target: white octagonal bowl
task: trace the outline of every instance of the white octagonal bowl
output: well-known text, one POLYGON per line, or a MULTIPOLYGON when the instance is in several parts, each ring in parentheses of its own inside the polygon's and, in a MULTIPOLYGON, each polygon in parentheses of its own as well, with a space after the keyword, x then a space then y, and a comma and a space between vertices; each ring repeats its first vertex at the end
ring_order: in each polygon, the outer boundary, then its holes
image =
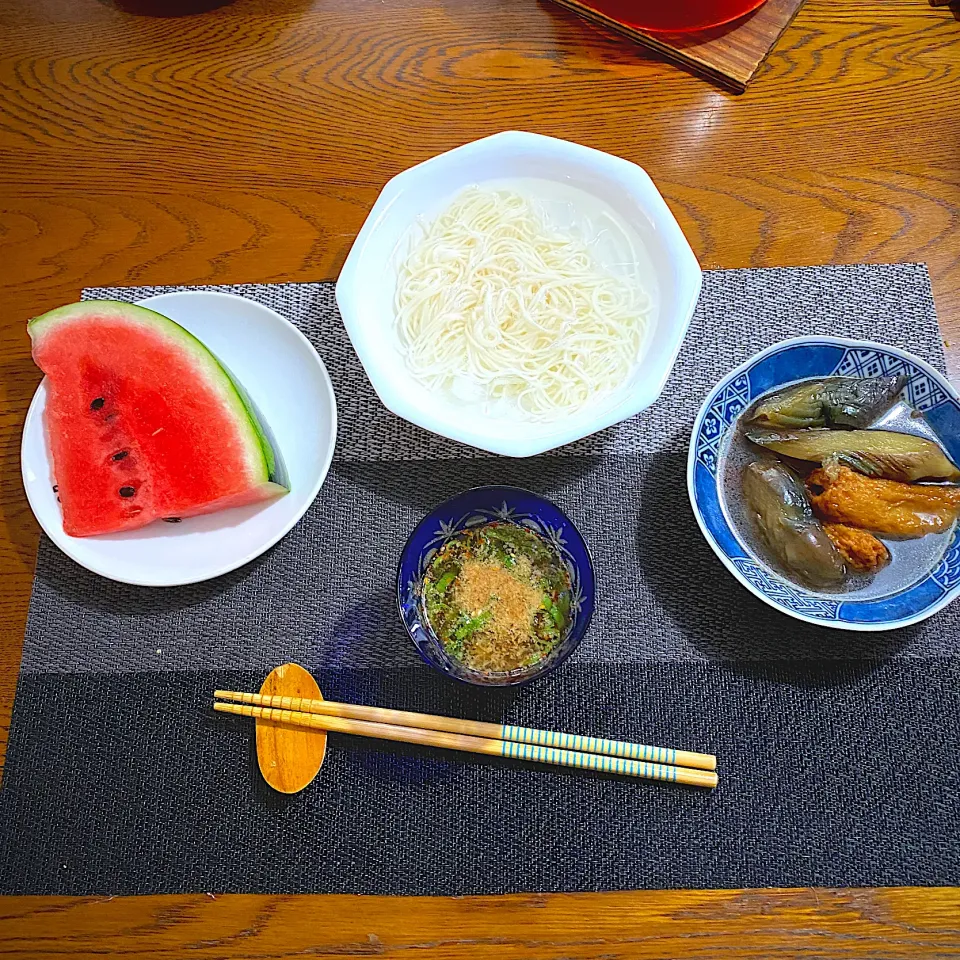
POLYGON ((629 161, 570 142, 524 132, 504 132, 451 150, 400 173, 385 185, 352 247, 337 284, 336 297, 346 330, 373 386, 384 405, 398 415, 434 433, 497 454, 516 457, 535 455, 584 437, 642 411, 659 397, 687 330, 700 292, 701 273, 697 260, 669 208, 645 171, 629 161), (583 190, 614 208, 641 237, 640 274, 653 295, 654 310, 645 353, 626 387, 604 403, 550 423, 539 423, 484 415, 475 408, 466 408, 417 382, 405 365, 395 324, 396 250, 418 218, 430 219, 438 215, 458 192, 470 185, 517 178, 545 179, 583 190))

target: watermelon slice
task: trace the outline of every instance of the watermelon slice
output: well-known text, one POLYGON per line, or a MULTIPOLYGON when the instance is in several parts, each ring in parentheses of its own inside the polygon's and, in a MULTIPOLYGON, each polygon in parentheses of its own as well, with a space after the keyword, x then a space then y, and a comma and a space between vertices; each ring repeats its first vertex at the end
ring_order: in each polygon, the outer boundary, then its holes
POLYGON ((66 534, 79 537, 134 529, 163 518, 182 518, 264 500, 286 493, 277 456, 261 420, 241 387, 205 346, 177 323, 151 310, 117 301, 87 301, 58 308, 28 322, 35 361, 47 376, 46 427, 66 534))

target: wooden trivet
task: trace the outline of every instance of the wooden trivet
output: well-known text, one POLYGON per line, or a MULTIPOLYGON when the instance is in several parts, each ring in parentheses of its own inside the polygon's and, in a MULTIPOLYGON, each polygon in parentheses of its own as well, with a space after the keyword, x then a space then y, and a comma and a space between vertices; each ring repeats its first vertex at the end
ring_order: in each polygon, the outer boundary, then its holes
POLYGON ((769 0, 755 12, 729 25, 690 33, 647 33, 612 19, 581 0, 554 0, 580 15, 602 26, 608 27, 725 86, 741 94, 767 55, 773 48, 782 33, 802 6, 805 0, 769 0))

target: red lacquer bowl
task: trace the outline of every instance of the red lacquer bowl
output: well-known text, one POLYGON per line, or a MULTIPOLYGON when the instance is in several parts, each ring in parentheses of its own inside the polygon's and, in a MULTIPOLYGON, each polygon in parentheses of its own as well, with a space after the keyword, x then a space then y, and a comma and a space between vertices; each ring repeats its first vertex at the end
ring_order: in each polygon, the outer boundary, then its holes
POLYGON ((684 32, 719 26, 730 22, 759 8, 767 0, 578 0, 581 5, 634 28, 647 31, 684 32))

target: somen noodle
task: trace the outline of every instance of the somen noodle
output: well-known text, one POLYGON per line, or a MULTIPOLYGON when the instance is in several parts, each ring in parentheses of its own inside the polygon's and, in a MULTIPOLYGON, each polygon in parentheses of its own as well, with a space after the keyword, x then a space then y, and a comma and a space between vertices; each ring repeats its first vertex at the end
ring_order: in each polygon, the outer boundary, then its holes
POLYGON ((409 368, 425 385, 449 389, 463 399, 512 402, 528 419, 543 420, 559 418, 612 393, 627 381, 643 346, 650 308, 649 299, 634 280, 616 275, 600 263, 582 239, 550 226, 526 197, 512 191, 470 188, 460 194, 433 222, 423 227, 423 237, 414 242, 398 270, 396 305, 400 338, 409 368))

